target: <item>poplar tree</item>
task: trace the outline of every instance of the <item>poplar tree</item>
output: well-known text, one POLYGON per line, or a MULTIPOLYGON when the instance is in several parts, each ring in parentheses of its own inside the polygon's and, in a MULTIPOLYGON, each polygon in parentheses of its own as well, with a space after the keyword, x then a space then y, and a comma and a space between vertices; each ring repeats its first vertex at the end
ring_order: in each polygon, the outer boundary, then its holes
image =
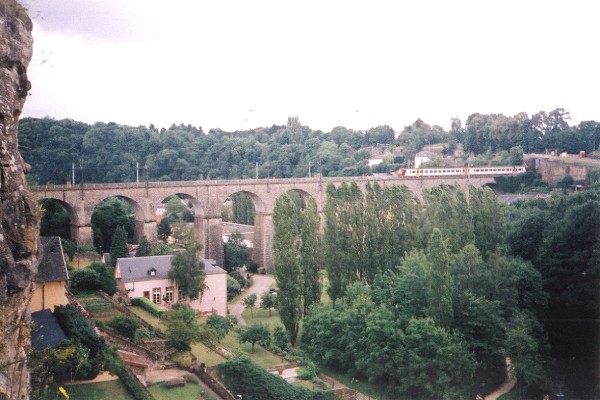
POLYGON ((279 290, 277 298, 278 308, 282 322, 288 332, 290 342, 294 345, 298 335, 302 304, 302 277, 300 265, 300 253, 299 212, 290 193, 286 193, 277 199, 273 212, 274 235, 273 240, 273 262, 275 277, 279 290))
POLYGON ((427 251, 428 266, 427 273, 427 285, 428 293, 429 313, 438 325, 445 328, 449 328, 452 322, 453 316, 452 291, 452 283, 449 271, 450 263, 450 253, 448 252, 447 243, 443 238, 439 229, 435 228, 432 233, 427 251))
POLYGON ((314 198, 310 198, 301 214, 301 222, 300 235, 301 239, 300 258, 300 263, 302 270, 302 282, 303 314, 306 315, 310 307, 320 301, 321 293, 321 284, 319 278, 320 257, 319 254, 320 247, 319 234, 320 221, 316 202, 314 198))
POLYGON ((475 243, 484 259, 487 260, 490 255, 500 246, 504 244, 506 236, 506 226, 505 219, 495 195, 491 189, 486 187, 478 188, 471 186, 469 190, 470 204, 472 214, 475 240, 475 243))

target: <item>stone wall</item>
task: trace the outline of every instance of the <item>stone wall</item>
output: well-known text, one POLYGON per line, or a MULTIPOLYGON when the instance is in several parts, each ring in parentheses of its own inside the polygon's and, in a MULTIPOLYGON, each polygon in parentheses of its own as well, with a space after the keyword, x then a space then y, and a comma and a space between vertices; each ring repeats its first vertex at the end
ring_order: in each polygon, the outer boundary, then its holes
POLYGON ((30 347, 30 317, 29 304, 32 288, 32 282, 37 271, 37 244, 39 228, 37 205, 30 197, 24 175, 30 168, 24 161, 18 151, 18 121, 30 87, 27 75, 27 68, 32 56, 32 23, 23 7, 15 0, 0 0, 0 220, 0 398, 17 399, 29 399, 30 377, 25 359, 30 347))

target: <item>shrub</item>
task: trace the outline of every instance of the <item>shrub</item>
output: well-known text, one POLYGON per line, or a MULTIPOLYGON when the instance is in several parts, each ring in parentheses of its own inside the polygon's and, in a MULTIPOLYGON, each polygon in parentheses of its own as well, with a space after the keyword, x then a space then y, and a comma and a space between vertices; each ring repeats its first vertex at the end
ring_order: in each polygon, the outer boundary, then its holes
POLYGON ((149 300, 143 297, 138 298, 131 298, 131 304, 135 306, 139 306, 150 313, 156 317, 160 318, 164 314, 164 310, 149 300))
POLYGON ((109 349, 107 348, 105 352, 105 357, 107 360, 107 370, 112 373, 117 375, 122 383, 135 400, 152 400, 144 391, 139 380, 136 379, 117 354, 115 349, 109 349))
POLYGON ((113 329, 119 334, 127 338, 132 341, 134 340, 136 332, 140 325, 139 319, 129 316, 121 315, 113 318, 107 322, 107 326, 113 329))
POLYGON ((73 271, 71 275, 71 286, 75 291, 96 290, 101 290, 112 296, 116 291, 116 282, 113 269, 100 262, 94 262, 87 267, 87 268, 79 270, 73 271))
POLYGON ((141 343, 145 340, 150 340, 155 339, 158 337, 156 333, 156 331, 145 328, 140 328, 142 329, 137 329, 135 333, 134 340, 132 340, 136 343, 141 343))
POLYGON ((247 265, 247 270, 253 273, 257 273, 259 269, 259 265, 253 260, 249 260, 246 265, 247 265))
POLYGON ((232 299, 241 293, 241 288, 239 282, 230 276, 228 276, 227 279, 227 299, 230 300, 232 299))
POLYGON ((81 379, 94 379, 98 374, 103 364, 103 353, 106 347, 104 340, 98 336, 82 314, 80 310, 71 304, 63 306, 56 306, 54 314, 59 324, 65 333, 67 337, 80 343, 90 351, 86 361, 77 372, 76 378, 81 379))
POLYGON ((236 270, 229 272, 229 276, 235 279, 239 284, 242 288, 247 286, 247 284, 246 280, 243 276, 240 271, 236 270))
POLYGON ((326 399, 333 399, 332 392, 314 392, 307 388, 290 385, 280 377, 270 373, 261 368, 246 357, 241 357, 218 365, 217 370, 222 380, 231 393, 240 394, 244 400, 268 400, 291 399, 301 400, 326 399))

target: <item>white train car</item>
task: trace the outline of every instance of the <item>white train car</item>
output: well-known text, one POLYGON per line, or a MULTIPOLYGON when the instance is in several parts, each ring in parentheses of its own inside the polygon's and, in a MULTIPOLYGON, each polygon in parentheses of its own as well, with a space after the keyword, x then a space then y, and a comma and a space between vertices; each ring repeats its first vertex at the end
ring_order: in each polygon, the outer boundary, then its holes
POLYGON ((398 171, 398 175, 408 177, 432 177, 455 176, 471 176, 492 175, 496 176, 503 175, 513 175, 526 172, 526 166, 498 166, 492 167, 486 166, 484 167, 446 168, 445 167, 433 168, 424 168, 402 169, 398 171))

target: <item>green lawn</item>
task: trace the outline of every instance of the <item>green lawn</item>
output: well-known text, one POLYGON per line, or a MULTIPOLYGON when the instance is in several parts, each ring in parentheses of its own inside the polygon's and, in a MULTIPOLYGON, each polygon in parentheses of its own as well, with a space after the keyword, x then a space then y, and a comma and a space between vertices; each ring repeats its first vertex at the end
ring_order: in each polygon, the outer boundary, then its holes
POLYGON ((242 316, 247 324, 261 323, 269 327, 272 331, 274 327, 278 325, 282 325, 281 321, 279 317, 279 313, 274 309, 271 310, 271 316, 269 316, 268 310, 255 307, 251 310, 247 309, 243 311, 242 316))
POLYGON ((133 313, 153 326, 159 329, 164 332, 166 327, 161 320, 144 309, 138 306, 131 306, 127 308, 129 308, 133 313))
MULTIPOLYGON (((71 400, 131 400, 133 398, 126 390, 119 380, 113 380, 104 382, 67 385, 63 385, 67 392, 71 400)), ((47 400, 64 399, 62 395, 58 392, 58 388, 54 385, 50 385, 43 396, 38 399, 43 400, 47 400)))
POLYGON ((204 363, 208 366, 213 366, 227 361, 227 359, 222 356, 201 343, 196 343, 191 345, 192 349, 191 351, 197 358, 199 364, 204 363))
POLYGON ((195 383, 187 383, 181 387, 166 388, 161 384, 159 383, 148 387, 148 389, 153 396, 154 396, 156 400, 171 400, 194 399, 199 399, 201 395, 202 391, 201 387, 195 383))

